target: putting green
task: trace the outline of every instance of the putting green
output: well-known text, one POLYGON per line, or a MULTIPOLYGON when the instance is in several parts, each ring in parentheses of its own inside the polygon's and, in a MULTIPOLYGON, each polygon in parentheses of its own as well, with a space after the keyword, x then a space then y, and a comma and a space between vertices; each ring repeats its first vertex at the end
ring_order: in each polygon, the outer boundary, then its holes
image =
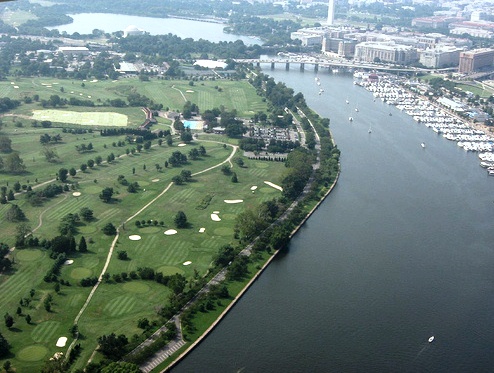
POLYGON ((101 192, 103 188, 99 186, 94 185, 86 188, 84 188, 84 192, 90 194, 99 194, 101 192))
POLYGON ((256 162, 255 165, 256 168, 264 169, 269 167, 268 163, 260 162, 256 162))
POLYGON ((141 233, 156 233, 162 230, 163 228, 156 226, 150 226, 142 228, 138 231, 141 233))
POLYGON ((149 291, 150 287, 146 284, 142 282, 132 281, 133 282, 128 282, 123 285, 123 290, 134 293, 145 293, 149 291))
POLYGON ((70 276, 74 279, 79 280, 88 277, 92 275, 92 270, 87 268, 81 267, 77 267, 79 268, 74 268, 71 272, 70 276))
POLYGON ((48 351, 49 350, 45 347, 41 345, 32 345, 22 349, 18 354, 17 357, 19 360, 31 362, 42 360, 46 355, 48 351))
POLYGON ((79 232, 87 234, 96 232, 96 227, 92 226, 80 226, 82 227, 78 227, 79 232))
POLYGON ((214 229, 214 233, 215 235, 226 236, 233 235, 234 231, 232 228, 226 227, 222 227, 214 229))
POLYGON ((50 109, 46 110, 33 110, 33 120, 48 120, 54 122, 69 123, 90 126, 104 126, 123 127, 127 126, 128 118, 126 115, 112 112, 80 112, 61 110, 55 110, 50 109))
POLYGON ((178 273, 183 275, 184 271, 176 267, 170 266, 161 266, 163 267, 159 267, 156 272, 161 272, 164 276, 168 276, 173 275, 178 273))
POLYGON ((37 260, 43 256, 43 252, 41 250, 33 249, 25 249, 21 250, 16 250, 16 259, 20 261, 33 261, 37 260))
POLYGON ((223 220, 236 220, 234 219, 238 216, 235 214, 222 214, 221 217, 223 220))

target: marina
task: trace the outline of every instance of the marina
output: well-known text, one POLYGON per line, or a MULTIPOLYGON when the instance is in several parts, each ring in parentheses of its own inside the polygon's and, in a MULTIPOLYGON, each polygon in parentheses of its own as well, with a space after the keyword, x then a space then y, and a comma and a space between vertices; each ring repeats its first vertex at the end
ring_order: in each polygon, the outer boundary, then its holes
MULTIPOLYGON (((407 80, 401 80, 393 76, 380 75, 378 79, 368 79, 363 75, 353 75, 356 79, 354 83, 366 89, 383 102, 394 106, 401 111, 412 117, 417 123, 421 123, 446 139, 451 141, 455 141, 457 145, 467 151, 478 152, 478 156, 481 161, 481 166, 487 168, 489 175, 494 175, 494 168, 489 164, 487 167, 485 162, 494 162, 494 136, 474 127, 465 120, 442 107, 439 103, 430 101, 424 97, 414 92, 412 92, 405 86, 411 83, 407 80)), ((421 147, 425 147, 424 143, 421 147)))

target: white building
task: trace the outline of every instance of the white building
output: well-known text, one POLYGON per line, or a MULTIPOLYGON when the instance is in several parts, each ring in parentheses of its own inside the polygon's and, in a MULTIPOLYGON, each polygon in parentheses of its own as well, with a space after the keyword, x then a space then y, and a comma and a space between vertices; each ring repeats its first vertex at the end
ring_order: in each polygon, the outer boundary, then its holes
POLYGON ((140 35, 144 34, 144 31, 140 29, 133 25, 129 25, 123 32, 124 32, 123 36, 126 37, 131 36, 140 35))
POLYGON ((354 59, 357 61, 368 62, 381 62, 405 65, 412 63, 418 59, 416 47, 398 44, 391 42, 363 42, 356 45, 355 50, 355 55, 354 59))
POLYGON ((458 66, 460 54, 464 49, 453 46, 444 46, 437 46, 434 48, 427 49, 419 52, 419 62, 425 66, 431 68, 438 68, 458 66))
POLYGON ((88 48, 86 47, 59 47, 58 52, 59 52, 65 55, 71 55, 69 54, 76 55, 88 55, 90 52, 88 48))

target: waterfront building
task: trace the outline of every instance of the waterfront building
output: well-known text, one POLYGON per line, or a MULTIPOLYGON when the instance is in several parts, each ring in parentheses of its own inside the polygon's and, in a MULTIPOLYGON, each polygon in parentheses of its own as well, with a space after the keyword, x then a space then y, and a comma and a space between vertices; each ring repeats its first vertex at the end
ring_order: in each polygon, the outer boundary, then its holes
POLYGON ((297 32, 292 32, 290 36, 292 41, 293 40, 300 40, 303 46, 310 46, 320 44, 322 43, 323 37, 322 35, 316 35, 304 32, 296 31, 297 32))
POLYGON ((90 52, 88 48, 86 47, 59 47, 57 51, 65 55, 71 55, 69 54, 76 55, 88 55, 90 52))
POLYGON ((423 50, 419 52, 419 62, 423 65, 430 68, 440 68, 458 66, 459 62, 460 54, 463 50, 463 49, 453 46, 446 45, 436 46, 436 47, 423 50))
POLYGON ((411 46, 396 44, 392 42, 364 42, 356 45, 354 58, 356 61, 369 62, 387 62, 395 64, 404 65, 417 61, 417 49, 411 46))
POLYGON ((144 31, 139 29, 135 26, 134 25, 130 25, 124 30, 123 35, 123 37, 133 36, 140 35, 144 34, 144 31))
POLYGON ((494 49, 484 48, 460 53, 459 64, 459 73, 469 73, 480 70, 492 68, 494 65, 494 49))

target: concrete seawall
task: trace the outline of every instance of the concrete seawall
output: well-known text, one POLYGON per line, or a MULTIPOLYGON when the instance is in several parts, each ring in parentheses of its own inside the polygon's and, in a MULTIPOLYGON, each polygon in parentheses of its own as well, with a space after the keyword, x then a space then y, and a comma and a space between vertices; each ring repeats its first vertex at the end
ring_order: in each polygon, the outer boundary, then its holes
MULTIPOLYGON (((185 356, 201 343, 204 338, 215 328, 227 313, 231 310, 250 287, 259 277, 274 259, 281 250, 276 250, 261 268, 257 272, 232 301, 218 317, 212 325, 193 343, 173 361, 173 362, 160 372, 167 372, 180 362, 185 356)), ((329 189, 313 208, 308 213, 304 219, 294 228, 290 234, 290 239, 296 234, 309 218, 313 214, 335 187, 341 171, 339 169, 337 176, 329 189)))

